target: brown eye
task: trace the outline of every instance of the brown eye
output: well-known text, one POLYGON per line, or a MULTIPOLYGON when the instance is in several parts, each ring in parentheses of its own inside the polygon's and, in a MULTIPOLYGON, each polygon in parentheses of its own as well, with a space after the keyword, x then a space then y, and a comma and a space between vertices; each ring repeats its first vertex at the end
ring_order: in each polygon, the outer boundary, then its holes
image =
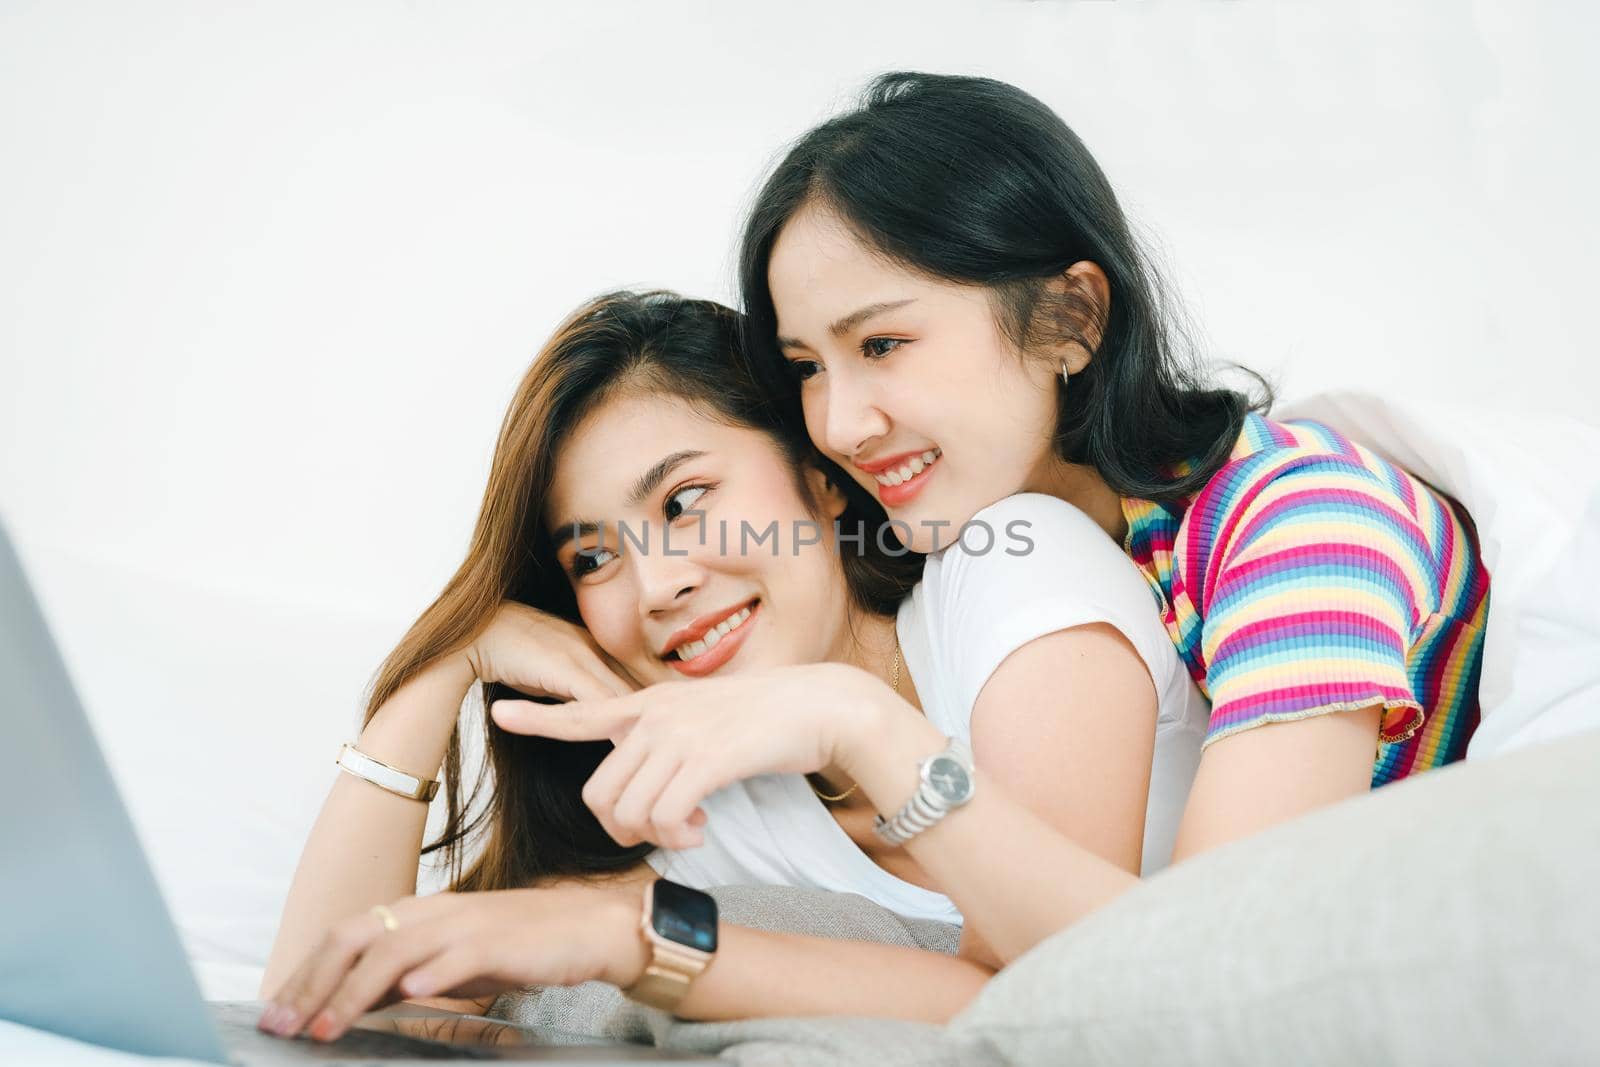
POLYGON ((820 371, 820 367, 815 361, 803 360, 792 360, 787 363, 791 372, 796 379, 803 382, 814 376, 820 371))
POLYGON ((615 555, 610 550, 602 548, 581 549, 576 552, 571 569, 574 578, 581 578, 593 572, 615 555))
POLYGON ((870 359, 882 359, 904 343, 901 339, 881 337, 870 337, 863 341, 861 348, 862 354, 870 359))
POLYGON ((702 486, 686 486, 669 495, 665 500, 664 511, 667 521, 674 521, 692 508, 695 502, 708 491, 708 487, 702 486))

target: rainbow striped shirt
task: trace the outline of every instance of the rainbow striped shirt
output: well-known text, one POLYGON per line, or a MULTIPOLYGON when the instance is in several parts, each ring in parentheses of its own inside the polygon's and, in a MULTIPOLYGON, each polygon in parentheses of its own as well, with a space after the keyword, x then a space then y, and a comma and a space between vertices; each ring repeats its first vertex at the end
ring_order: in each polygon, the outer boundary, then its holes
POLYGON ((1275 422, 1252 412, 1226 465, 1182 506, 1125 498, 1122 507, 1128 526, 1124 548, 1150 581, 1170 636, 1193 677, 1213 704, 1206 744, 1260 724, 1382 704, 1384 712, 1372 782, 1375 786, 1462 758, 1479 720, 1478 685, 1490 586, 1470 520, 1454 501, 1322 424, 1309 421, 1275 422))

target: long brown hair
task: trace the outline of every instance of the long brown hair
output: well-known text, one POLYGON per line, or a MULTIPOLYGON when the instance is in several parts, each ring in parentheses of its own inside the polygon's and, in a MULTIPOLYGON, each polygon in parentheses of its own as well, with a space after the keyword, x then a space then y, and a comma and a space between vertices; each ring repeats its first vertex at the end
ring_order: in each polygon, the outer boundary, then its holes
MULTIPOLYGON (((377 671, 362 720, 368 723, 395 691, 437 658, 464 648, 489 624, 503 600, 514 600, 580 623, 569 582, 555 561, 543 511, 561 446, 585 415, 624 392, 676 396, 719 420, 768 433, 789 461, 800 490, 809 499, 802 473, 807 462, 824 468, 850 501, 840 520, 852 532, 864 523, 861 552, 840 554, 853 603, 866 612, 890 615, 920 576, 922 556, 884 552, 876 535, 887 519, 875 501, 813 450, 803 427, 786 421, 744 368, 742 323, 737 313, 716 303, 656 291, 607 293, 582 306, 559 327, 522 379, 501 426, 486 489, 467 557, 436 600, 423 612, 377 671)), ((581 801, 581 787, 611 748, 608 742, 569 743, 505 733, 486 714, 498 687, 483 685, 485 760, 464 801, 460 721, 452 732, 445 757, 446 826, 421 855, 444 849, 453 891, 521 888, 553 877, 601 874, 634 866, 650 851, 650 845, 618 846, 581 801), (461 871, 467 852, 487 823, 483 850, 465 873, 461 871), (487 788, 483 810, 467 818, 487 788)))

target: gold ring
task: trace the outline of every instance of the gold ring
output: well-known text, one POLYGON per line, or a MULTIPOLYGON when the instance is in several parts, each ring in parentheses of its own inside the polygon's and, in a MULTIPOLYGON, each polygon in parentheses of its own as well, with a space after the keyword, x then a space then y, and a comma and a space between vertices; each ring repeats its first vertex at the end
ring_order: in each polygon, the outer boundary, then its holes
POLYGON ((398 919, 392 910, 387 905, 377 904, 370 909, 371 913, 379 918, 387 932, 394 932, 400 925, 398 919))

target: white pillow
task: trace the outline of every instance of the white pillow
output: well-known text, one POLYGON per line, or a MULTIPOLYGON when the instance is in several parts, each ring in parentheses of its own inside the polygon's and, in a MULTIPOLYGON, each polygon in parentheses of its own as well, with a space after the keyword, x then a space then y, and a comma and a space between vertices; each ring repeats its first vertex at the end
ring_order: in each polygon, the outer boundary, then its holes
POLYGON ((1475 520, 1491 581, 1489 615, 1480 688, 1483 720, 1469 745, 1468 758, 1479 758, 1600 725, 1600 601, 1588 577, 1600 563, 1600 429, 1561 415, 1502 411, 1491 407, 1431 401, 1423 404, 1356 392, 1315 395, 1273 411, 1274 419, 1307 418, 1321 421, 1460 501, 1475 520))

